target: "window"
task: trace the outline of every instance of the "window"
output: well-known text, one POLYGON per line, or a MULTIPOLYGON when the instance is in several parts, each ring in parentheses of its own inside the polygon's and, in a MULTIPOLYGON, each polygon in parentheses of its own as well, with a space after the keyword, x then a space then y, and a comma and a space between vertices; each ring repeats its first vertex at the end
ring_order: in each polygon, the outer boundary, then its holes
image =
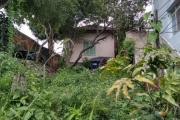
POLYGON ((180 2, 179 4, 175 6, 173 11, 172 12, 172 26, 173 32, 174 34, 178 32, 179 30, 180 32, 180 2))
MULTIPOLYGON (((95 55, 95 45, 94 47, 89 49, 84 52, 84 55, 87 56, 91 56, 95 55)), ((86 48, 92 44, 92 41, 84 41, 84 48, 86 48)))

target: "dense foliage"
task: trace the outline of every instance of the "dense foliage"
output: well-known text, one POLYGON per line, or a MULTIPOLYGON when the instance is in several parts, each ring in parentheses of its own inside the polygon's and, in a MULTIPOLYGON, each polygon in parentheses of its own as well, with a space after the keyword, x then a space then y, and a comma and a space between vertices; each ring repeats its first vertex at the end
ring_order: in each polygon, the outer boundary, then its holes
MULTIPOLYGON (((32 120, 38 120, 86 120, 128 120, 132 119, 149 120, 178 119, 180 118, 180 97, 179 99, 180 91, 180 77, 179 73, 180 65, 180 60, 171 56, 172 51, 163 45, 158 49, 152 45, 157 36, 153 31, 150 35, 149 34, 147 47, 143 49, 142 60, 135 64, 129 64, 130 57, 119 55, 115 58, 110 59, 105 67, 91 71, 83 67, 76 67, 72 68, 64 67, 63 69, 59 69, 56 73, 50 76, 46 76, 47 73, 45 65, 39 66, 33 62, 27 61, 22 61, 12 57, 10 53, 12 52, 13 27, 12 22, 17 14, 12 11, 17 8, 18 8, 19 13, 27 14, 27 12, 32 13, 25 17, 34 20, 38 20, 39 15, 44 18, 39 18, 42 23, 40 25, 44 26, 50 30, 54 26, 58 32, 60 26, 56 23, 52 22, 61 19, 56 17, 59 13, 54 14, 54 16, 50 17, 52 13, 56 12, 57 5, 68 5, 62 7, 61 18, 69 12, 63 13, 62 12, 70 9, 68 7, 72 7, 71 1, 64 1, 61 3, 56 0, 52 2, 52 1, 35 0, 32 2, 15 0, 10 2, 7 10, 11 24, 8 25, 8 32, 10 32, 8 39, 8 52, 0 52, 0 120, 32 120), (42 11, 50 8, 38 10, 43 4, 46 8, 48 4, 56 7, 50 11, 46 17, 42 11), (15 5, 24 7, 22 10, 17 7, 13 8, 14 3, 15 5), (113 94, 116 89, 116 98, 113 94), (28 3, 33 5, 28 8, 28 3), (113 83, 112 87, 109 86, 113 83)), ((106 9, 106 7, 99 6, 102 1, 100 0, 94 0, 90 2, 79 0, 78 2, 86 6, 81 8, 84 15, 92 15, 94 17, 105 18, 103 13, 99 15, 98 7, 102 10, 106 9), (94 4, 98 8, 94 10, 91 6, 94 4), (86 8, 90 11, 84 11, 86 8)), ((134 44, 131 40, 124 42, 123 50, 131 54, 134 44)), ((156 30, 160 30, 161 26, 161 22, 156 23, 150 22, 148 23, 156 30)), ((123 0, 123 4, 119 5, 129 5, 133 4, 143 6, 123 0)), ((88 65, 88 61, 86 59, 84 66, 88 65)), ((107 7, 111 7, 116 4, 112 4, 107 7)), ((145 20, 148 20, 148 16, 145 16, 145 20)), ((113 11, 105 11, 110 13, 113 11)), ((124 15, 126 15, 127 10, 124 15)))

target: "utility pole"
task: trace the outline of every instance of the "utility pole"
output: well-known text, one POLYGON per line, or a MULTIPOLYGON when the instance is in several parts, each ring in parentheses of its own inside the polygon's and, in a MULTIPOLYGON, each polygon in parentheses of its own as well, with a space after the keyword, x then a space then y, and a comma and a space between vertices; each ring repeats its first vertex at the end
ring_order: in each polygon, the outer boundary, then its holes
MULTIPOLYGON (((159 49, 160 49, 160 43, 159 36, 159 32, 156 28, 155 31, 156 35, 157 33, 157 37, 155 42, 156 44, 156 48, 159 49)), ((158 24, 158 11, 159 10, 155 9, 154 14, 154 19, 156 24, 158 24)), ((160 77, 162 74, 162 70, 159 68, 157 68, 158 76, 156 77, 160 77)), ((160 81, 159 79, 157 83, 156 83, 159 90, 160 86, 160 81)))
MULTIPOLYGON (((159 49, 160 47, 159 33, 159 32, 156 28, 155 30, 156 35, 157 33, 156 44, 156 48, 159 49)), ((154 14, 154 20, 157 25, 158 22, 158 11, 159 10, 155 9, 154 14)))

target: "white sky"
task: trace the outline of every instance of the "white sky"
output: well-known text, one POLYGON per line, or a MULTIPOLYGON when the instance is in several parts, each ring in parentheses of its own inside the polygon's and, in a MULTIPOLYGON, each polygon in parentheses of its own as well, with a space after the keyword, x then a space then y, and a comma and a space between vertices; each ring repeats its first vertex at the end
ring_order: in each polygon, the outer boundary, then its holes
POLYGON ((146 9, 145 12, 150 12, 152 9, 152 5, 148 5, 147 7, 146 5, 146 9))

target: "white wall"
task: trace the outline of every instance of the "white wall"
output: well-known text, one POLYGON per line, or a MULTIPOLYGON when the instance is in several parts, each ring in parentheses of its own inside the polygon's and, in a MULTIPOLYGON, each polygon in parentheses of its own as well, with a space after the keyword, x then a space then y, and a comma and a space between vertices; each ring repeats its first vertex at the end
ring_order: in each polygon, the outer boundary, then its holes
POLYGON ((162 33, 160 34, 166 41, 167 42, 175 49, 178 51, 180 51, 180 47, 177 46, 180 46, 180 41, 179 43, 180 39, 179 40, 180 36, 180 32, 179 32, 175 34, 172 33, 173 29, 172 31, 172 13, 170 11, 173 7, 175 2, 179 1, 177 0, 154 0, 154 6, 153 8, 158 10, 158 17, 160 21, 161 19, 162 23, 163 26, 161 30, 162 33))
MULTIPOLYGON (((84 56, 83 54, 83 56, 79 62, 82 62, 82 58, 87 57, 89 59, 97 57, 114 57, 114 39, 112 35, 110 34, 104 34, 106 33, 102 34, 99 38, 109 35, 108 36, 105 40, 99 42, 99 44, 96 44, 95 47, 95 56, 84 56)), ((73 53, 71 57, 70 62, 75 62, 75 61, 79 55, 79 54, 83 49, 84 45, 83 40, 93 40, 94 38, 97 34, 98 33, 89 33, 85 35, 80 42, 76 43, 75 44, 74 48, 73 49, 73 53)))

